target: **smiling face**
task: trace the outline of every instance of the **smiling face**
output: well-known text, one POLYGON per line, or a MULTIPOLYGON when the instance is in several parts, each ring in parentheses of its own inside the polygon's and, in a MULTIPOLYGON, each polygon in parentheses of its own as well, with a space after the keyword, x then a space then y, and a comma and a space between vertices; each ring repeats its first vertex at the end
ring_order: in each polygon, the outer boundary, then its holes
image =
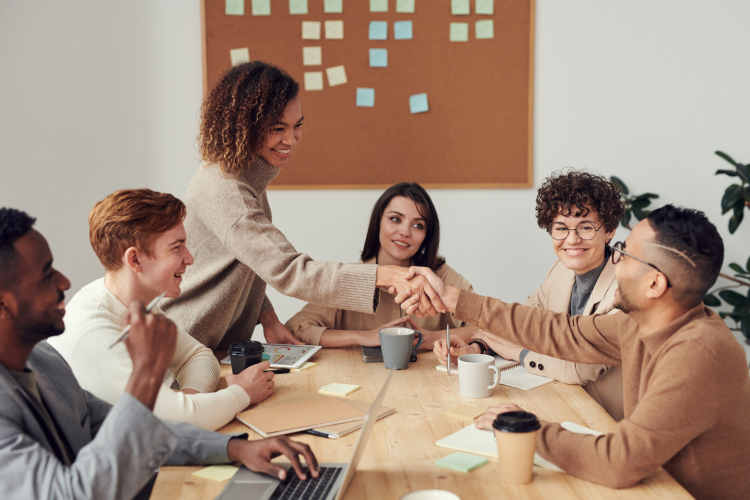
POLYGON ((285 165, 291 154, 292 150, 301 138, 302 133, 301 129, 303 122, 300 99, 296 97, 289 101, 282 116, 279 119, 272 127, 258 153, 263 158, 275 167, 279 168, 285 165))
MULTIPOLYGON (((594 228, 599 229, 591 240, 582 239, 573 231, 568 231, 568 236, 563 240, 552 239, 554 251, 565 266, 579 274, 583 274, 600 266, 604 260, 606 243, 614 237, 615 230, 607 233, 598 214, 593 210, 584 216, 580 217, 557 215, 552 222, 551 231, 553 235, 566 233, 564 228, 574 229, 581 223, 587 223, 594 228)), ((577 213, 576 207, 571 207, 571 214, 577 213)))
POLYGON ((150 256, 140 252, 138 258, 140 265, 140 271, 137 275, 141 286, 149 297, 155 297, 165 291, 167 298, 177 298, 181 292, 182 275, 188 266, 193 264, 194 260, 186 245, 186 233, 182 222, 176 226, 160 234, 152 241, 150 256))
POLYGON ((381 218, 379 235, 380 249, 378 255, 378 264, 383 265, 398 265, 404 267, 409 267, 412 258, 420 248, 426 236, 426 229, 425 220, 420 213, 419 208, 413 200, 400 196, 396 196, 389 203, 385 209, 381 218))
POLYGON ((63 333, 65 328, 63 317, 65 313, 64 292, 70 288, 70 283, 66 277, 52 267, 52 254, 45 238, 38 231, 32 230, 17 240, 14 245, 20 257, 17 271, 19 280, 15 295, 18 307, 17 311, 16 330, 23 335, 23 341, 34 344, 49 337, 63 333))

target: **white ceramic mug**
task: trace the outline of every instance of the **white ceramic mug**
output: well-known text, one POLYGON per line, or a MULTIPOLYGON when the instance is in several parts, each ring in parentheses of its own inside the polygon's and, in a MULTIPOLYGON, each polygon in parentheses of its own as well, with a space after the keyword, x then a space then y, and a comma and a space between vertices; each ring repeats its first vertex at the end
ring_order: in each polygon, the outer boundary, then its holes
POLYGON ((458 367, 460 392, 462 396, 472 398, 486 398, 491 396, 494 388, 499 384, 501 374, 499 370, 495 365, 495 361, 493 356, 482 354, 469 354, 458 357, 458 367))

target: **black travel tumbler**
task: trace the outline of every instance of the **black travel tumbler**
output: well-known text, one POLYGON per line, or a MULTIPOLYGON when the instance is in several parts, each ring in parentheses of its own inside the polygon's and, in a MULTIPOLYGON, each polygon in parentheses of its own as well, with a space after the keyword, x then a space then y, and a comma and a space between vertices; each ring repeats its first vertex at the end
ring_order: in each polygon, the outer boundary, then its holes
POLYGON ((260 342, 249 340, 247 341, 238 341, 231 344, 229 350, 233 374, 237 375, 248 367, 258 363, 262 361, 262 357, 264 350, 263 346, 260 342))

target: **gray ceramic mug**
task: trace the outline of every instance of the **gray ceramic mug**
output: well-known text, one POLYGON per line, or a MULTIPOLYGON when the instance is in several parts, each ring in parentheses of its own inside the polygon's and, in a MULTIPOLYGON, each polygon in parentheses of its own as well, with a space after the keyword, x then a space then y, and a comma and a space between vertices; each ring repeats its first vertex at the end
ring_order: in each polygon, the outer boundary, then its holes
POLYGON ((384 362, 386 368, 392 370, 400 370, 408 368, 409 360, 410 356, 421 346, 423 339, 422 333, 408 328, 398 327, 391 327, 379 330, 379 335, 382 355, 384 362), (414 335, 418 335, 419 339, 417 345, 412 347, 414 335))

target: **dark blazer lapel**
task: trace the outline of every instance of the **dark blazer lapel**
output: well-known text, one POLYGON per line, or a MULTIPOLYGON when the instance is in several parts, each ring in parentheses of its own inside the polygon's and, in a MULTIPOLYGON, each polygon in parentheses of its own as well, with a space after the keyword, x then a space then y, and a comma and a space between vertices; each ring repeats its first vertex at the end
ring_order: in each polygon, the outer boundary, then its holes
POLYGON ((0 364, 0 382, 6 386, 8 391, 16 401, 18 407, 20 408, 24 415, 25 432, 51 453, 59 457, 47 434, 48 431, 42 426, 43 418, 41 411, 37 402, 20 386, 16 380, 4 366, 0 364))
POLYGON ((594 287, 584 310, 583 315, 590 315, 595 305, 602 301, 615 282, 615 266, 609 259, 606 265, 602 271, 594 287))
POLYGON ((71 402, 75 398, 74 394, 65 395, 60 393, 57 387, 43 373, 35 372, 37 384, 43 401, 46 406, 48 412, 57 424, 57 428, 61 434, 60 437, 65 440, 74 455, 70 460, 74 460, 81 448, 91 441, 91 436, 86 433, 86 429, 82 428, 81 416, 76 413, 71 402), (67 423, 64 426, 61 422, 67 423))

